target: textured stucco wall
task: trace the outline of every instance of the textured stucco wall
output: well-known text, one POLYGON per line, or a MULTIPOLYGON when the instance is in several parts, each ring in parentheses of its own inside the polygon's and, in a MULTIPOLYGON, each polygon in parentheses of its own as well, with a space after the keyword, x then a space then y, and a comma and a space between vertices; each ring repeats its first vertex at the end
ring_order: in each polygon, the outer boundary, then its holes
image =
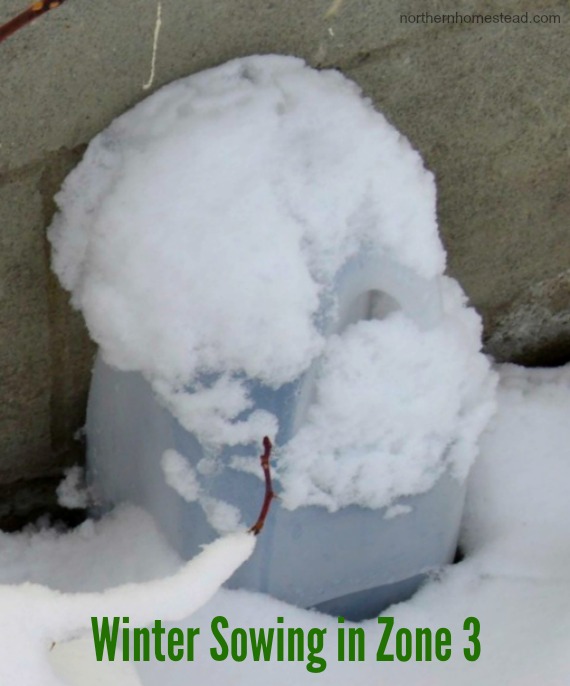
MULTIPOLYGON (((441 231, 449 254, 449 271, 460 281, 485 320, 487 349, 498 358, 531 364, 555 364, 570 360, 570 12, 567 1, 533 2, 533 12, 559 13, 558 24, 407 25, 400 22, 400 12, 447 12, 497 12, 497 3, 477 1, 457 3, 432 0, 162 0, 162 22, 153 89, 179 77, 245 54, 274 52, 300 55, 316 66, 338 68, 357 81, 386 115, 419 149, 438 180, 441 231)), ((45 507, 62 468, 81 457, 81 446, 72 439, 83 420, 93 350, 79 316, 70 310, 66 296, 50 273, 45 229, 54 211, 53 196, 66 173, 77 163, 89 139, 123 111, 147 95, 142 85, 149 79, 157 0, 67 0, 64 6, 47 14, 0 45, 0 378, 3 395, 0 416, 0 523, 45 507)), ((0 0, 0 23, 24 8, 27 0, 0 0)), ((503 0, 501 12, 527 12, 528 2, 503 0)))

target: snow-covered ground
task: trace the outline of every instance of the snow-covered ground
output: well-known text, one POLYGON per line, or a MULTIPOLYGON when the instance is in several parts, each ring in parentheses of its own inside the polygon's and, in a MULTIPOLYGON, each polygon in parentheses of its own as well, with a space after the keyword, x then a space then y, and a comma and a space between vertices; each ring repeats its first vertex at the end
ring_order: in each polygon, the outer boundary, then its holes
MULTIPOLYGON (((481 455, 472 471, 462 541, 466 559, 444 570, 410 600, 386 610, 400 627, 447 627, 452 631, 454 652, 449 662, 375 662, 380 627, 372 620, 363 622, 368 642, 365 662, 338 663, 335 652, 336 619, 289 606, 267 597, 241 591, 221 590, 188 619, 188 625, 202 628, 203 641, 193 663, 172 663, 171 668, 182 671, 184 683, 207 684, 343 684, 405 686, 484 684, 488 686, 564 686, 570 682, 570 500, 567 493, 570 480, 570 367, 552 370, 527 370, 511 366, 500 367, 499 410, 481 441, 481 455), (328 628, 323 654, 328 664, 321 674, 308 673, 305 662, 214 662, 209 655, 208 626, 215 615, 227 616, 231 627, 272 627, 281 615, 287 626, 328 628), (461 651, 468 644, 462 622, 471 615, 481 620, 481 657, 475 662, 466 662, 461 651)), ((29 686, 46 686, 53 683, 90 685, 100 683, 128 686, 138 683, 130 663, 96 663, 88 626, 90 613, 99 609, 114 615, 144 599, 147 619, 170 616, 178 626, 192 595, 196 607, 212 590, 200 588, 194 593, 190 577, 183 585, 172 583, 168 602, 150 586, 140 585, 138 599, 133 602, 134 586, 112 597, 53 595, 37 586, 6 585, 1 587, 3 617, 0 629, 0 682, 29 686), (50 647, 52 639, 65 635, 64 624, 83 624, 83 639, 50 647), (53 668, 63 681, 51 681, 53 668), (72 610, 69 599, 77 599, 72 610)), ((0 536, 0 579, 7 585, 29 580, 68 591, 98 591, 108 586, 175 573, 180 563, 148 518, 139 510, 124 508, 96 523, 90 522, 70 533, 31 529, 21 534, 0 536)), ((233 565, 248 552, 234 551, 233 565)))

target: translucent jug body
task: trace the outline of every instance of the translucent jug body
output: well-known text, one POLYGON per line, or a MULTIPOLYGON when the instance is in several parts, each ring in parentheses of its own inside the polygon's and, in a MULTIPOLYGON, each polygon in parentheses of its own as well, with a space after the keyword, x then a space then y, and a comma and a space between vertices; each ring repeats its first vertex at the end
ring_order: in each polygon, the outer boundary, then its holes
MULTIPOLYGON (((227 585, 266 593, 289 603, 355 619, 375 616, 384 608, 413 594, 428 572, 452 560, 455 552, 464 496, 464 485, 446 472, 427 493, 400 498, 397 503, 407 506, 404 514, 385 519, 385 511, 352 505, 331 513, 323 507, 307 506, 290 511, 275 501, 253 556, 232 577, 227 585)), ((183 557, 189 559, 205 544, 219 535, 210 524, 199 502, 187 502, 166 483, 160 459, 166 450, 175 449, 195 468, 204 456, 204 448, 193 434, 189 433, 156 398, 149 383, 139 374, 114 370, 99 358, 95 365, 89 401, 87 426, 89 470, 96 487, 107 503, 134 502, 152 513, 167 538, 183 557)), ((324 337, 338 334, 361 319, 378 318, 397 308, 426 330, 438 326, 441 316, 439 281, 427 281, 385 256, 361 252, 340 270, 322 303, 319 320, 324 337)), ((303 425, 312 402, 319 365, 318 358, 299 378, 274 390, 253 379, 248 385, 255 408, 268 410, 279 418, 276 445, 285 445, 303 425)), ((257 518, 264 488, 256 476, 226 467, 202 478, 201 487, 207 496, 238 507, 243 521, 251 525, 257 518)), ((239 447, 223 447, 217 463, 227 465, 230 457, 240 453, 239 447)), ((241 449, 243 455, 252 455, 252 445, 241 449)), ((261 440, 253 449, 256 455, 260 453, 261 440)))

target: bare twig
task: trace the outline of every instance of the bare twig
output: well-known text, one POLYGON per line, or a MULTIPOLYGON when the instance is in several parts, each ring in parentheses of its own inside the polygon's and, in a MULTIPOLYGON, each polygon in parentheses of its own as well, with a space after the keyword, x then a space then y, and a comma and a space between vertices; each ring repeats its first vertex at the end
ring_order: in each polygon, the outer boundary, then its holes
POLYGON ((270 508, 271 502, 276 496, 272 488, 271 476, 269 463, 271 454, 272 446, 270 439, 266 436, 263 440, 264 453, 260 457, 261 466, 264 472, 265 482, 265 494, 260 513, 258 519, 249 531, 255 535, 259 534, 263 527, 270 508))
POLYGON ((1 42, 40 16, 51 10, 55 9, 62 5, 67 0, 39 0, 15 17, 6 23, 0 26, 0 42, 1 42))

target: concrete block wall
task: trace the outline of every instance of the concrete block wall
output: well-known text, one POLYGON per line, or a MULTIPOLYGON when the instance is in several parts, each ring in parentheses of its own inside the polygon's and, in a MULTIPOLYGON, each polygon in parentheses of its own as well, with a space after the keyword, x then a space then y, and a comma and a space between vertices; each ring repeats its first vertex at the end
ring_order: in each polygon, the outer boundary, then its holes
MULTIPOLYGON (((70 0, 0 44, 0 385, 0 525, 13 526, 55 505, 53 490, 64 468, 82 458, 82 446, 73 438, 83 422, 93 350, 82 322, 51 273, 45 231, 55 209, 53 197, 66 174, 79 161, 88 141, 114 118, 163 84, 241 55, 272 52, 299 55, 315 66, 337 68, 359 83, 377 106, 419 149, 438 180, 440 229, 449 254, 449 272, 458 279, 485 320, 485 348, 499 360, 536 365, 556 365, 570 360, 570 10, 565 0, 524 2, 471 0, 460 3, 430 0, 162 0, 155 78, 150 89, 143 88, 150 78, 157 0, 70 0), (529 24, 412 24, 401 21, 401 13, 530 13, 529 24), (533 14, 558 14, 557 23, 533 23, 533 14)), ((26 0, 0 0, 0 24, 25 8, 26 0)))

